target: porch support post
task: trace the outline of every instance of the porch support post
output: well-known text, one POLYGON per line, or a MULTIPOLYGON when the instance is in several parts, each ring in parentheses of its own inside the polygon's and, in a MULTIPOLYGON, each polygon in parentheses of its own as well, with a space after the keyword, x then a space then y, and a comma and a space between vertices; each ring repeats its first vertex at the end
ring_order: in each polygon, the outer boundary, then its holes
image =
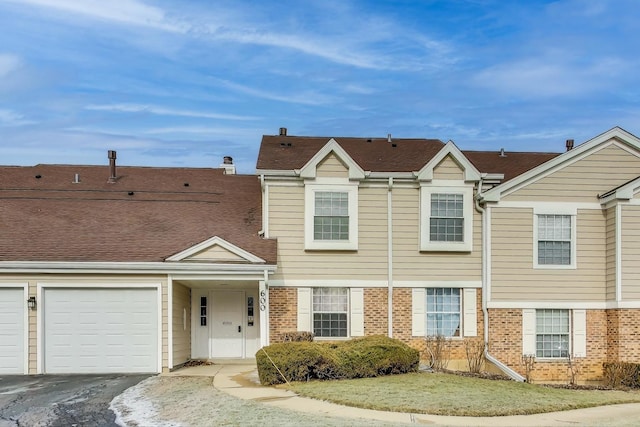
POLYGON ((259 293, 260 327, 260 347, 269 346, 269 297, 268 286, 265 280, 261 280, 259 283, 259 293))

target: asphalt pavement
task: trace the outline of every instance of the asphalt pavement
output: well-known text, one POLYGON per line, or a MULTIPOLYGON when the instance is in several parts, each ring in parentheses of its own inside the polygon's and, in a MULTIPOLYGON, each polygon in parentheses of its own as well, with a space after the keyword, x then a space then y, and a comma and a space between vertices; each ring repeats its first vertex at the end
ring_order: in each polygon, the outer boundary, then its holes
POLYGON ((92 426, 101 426, 116 427, 115 415, 109 408, 110 403, 114 397, 120 394, 126 389, 149 377, 151 375, 49 375, 27 376, 0 376, 0 427, 28 426, 32 427, 49 426, 65 426, 69 427, 92 426))

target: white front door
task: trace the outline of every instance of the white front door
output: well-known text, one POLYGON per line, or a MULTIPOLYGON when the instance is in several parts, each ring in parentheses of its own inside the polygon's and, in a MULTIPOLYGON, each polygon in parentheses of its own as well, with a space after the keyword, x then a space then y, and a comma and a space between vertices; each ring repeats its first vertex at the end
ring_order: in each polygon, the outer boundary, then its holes
POLYGON ((212 300, 211 315, 212 319, 211 326, 211 353, 213 358, 240 358, 244 357, 244 351, 243 347, 244 341, 245 326, 243 321, 244 307, 244 291, 212 291, 212 300))

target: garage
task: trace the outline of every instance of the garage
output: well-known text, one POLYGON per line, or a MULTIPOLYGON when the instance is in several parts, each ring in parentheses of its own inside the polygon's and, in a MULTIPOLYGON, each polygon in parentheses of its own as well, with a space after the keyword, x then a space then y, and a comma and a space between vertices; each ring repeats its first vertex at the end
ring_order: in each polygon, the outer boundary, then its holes
POLYGON ((0 375, 11 374, 25 374, 25 318, 26 301, 24 288, 10 288, 0 287, 0 375))
POLYGON ((149 288, 44 288, 43 293, 43 323, 42 336, 44 353, 42 373, 159 373, 158 339, 158 288, 149 288))

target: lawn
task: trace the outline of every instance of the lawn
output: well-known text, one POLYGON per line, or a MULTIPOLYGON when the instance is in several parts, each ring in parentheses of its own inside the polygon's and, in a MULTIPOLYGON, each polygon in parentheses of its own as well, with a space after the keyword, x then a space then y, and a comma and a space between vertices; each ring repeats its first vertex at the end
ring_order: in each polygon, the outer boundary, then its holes
POLYGON ((604 390, 583 390, 556 388, 504 380, 496 380, 468 377, 444 373, 413 373, 373 378, 333 381, 313 381, 302 383, 293 383, 289 388, 303 396, 361 408, 401 412, 422 413, 438 415, 473 416, 499 416, 532 414, 623 403, 633 403, 640 402, 640 391, 604 390))

